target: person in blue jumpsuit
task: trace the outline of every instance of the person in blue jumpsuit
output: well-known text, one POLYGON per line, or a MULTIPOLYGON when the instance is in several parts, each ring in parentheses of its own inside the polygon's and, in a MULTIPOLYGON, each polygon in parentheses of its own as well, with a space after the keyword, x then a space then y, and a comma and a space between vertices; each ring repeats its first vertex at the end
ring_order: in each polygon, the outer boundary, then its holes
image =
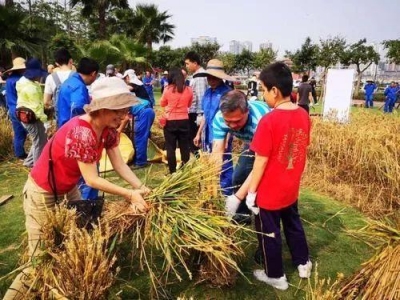
POLYGON ((18 57, 13 60, 13 67, 4 73, 10 73, 6 81, 6 102, 8 109, 9 117, 11 121, 14 134, 13 144, 14 152, 15 156, 21 159, 26 159, 27 155, 25 151, 24 146, 27 136, 27 132, 21 123, 17 118, 15 112, 16 111, 17 99, 16 83, 22 76, 22 74, 25 70, 25 61, 22 57, 18 57))
POLYGON ((144 76, 142 81, 143 81, 144 86, 150 98, 150 102, 152 107, 154 107, 155 103, 153 88, 153 83, 154 79, 149 71, 146 71, 146 75, 144 76))
POLYGON ((373 96, 375 91, 377 87, 375 83, 373 81, 369 80, 368 80, 366 85, 364 86, 365 96, 365 107, 368 108, 373 108, 373 96))
POLYGON ((384 106, 384 112, 387 113, 392 113, 394 106, 397 100, 397 95, 398 89, 395 82, 391 82, 391 85, 385 89, 384 94, 386 97, 385 103, 384 106))
POLYGON ((140 103, 132 107, 130 113, 132 114, 134 123, 134 131, 133 138, 135 153, 133 161, 134 165, 138 168, 144 167, 148 164, 147 161, 147 152, 148 140, 150 136, 151 127, 154 121, 155 117, 155 113, 151 106, 150 102, 144 99, 138 98, 140 103))

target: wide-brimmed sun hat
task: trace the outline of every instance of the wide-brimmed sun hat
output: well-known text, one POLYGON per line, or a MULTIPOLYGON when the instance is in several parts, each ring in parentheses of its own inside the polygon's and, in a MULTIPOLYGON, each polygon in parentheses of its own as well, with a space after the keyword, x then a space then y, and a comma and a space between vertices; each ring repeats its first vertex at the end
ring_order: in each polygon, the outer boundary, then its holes
POLYGON ((141 86, 142 84, 143 86, 143 82, 139 80, 134 70, 133 69, 129 69, 125 71, 123 75, 123 78, 127 78, 125 77, 129 76, 129 82, 133 84, 141 86))
POLYGON ((2 73, 6 73, 15 70, 24 70, 26 67, 25 62, 27 61, 24 58, 20 57, 16 57, 13 61, 13 67, 9 69, 2 73))
POLYGON ((164 71, 163 74, 164 75, 168 75, 168 71, 164 71))
POLYGON ((48 74, 48 73, 46 70, 42 69, 41 62, 36 58, 30 58, 26 63, 26 68, 24 74, 23 72, 23 76, 31 80, 35 79, 36 78, 40 78, 48 74))
POLYGON ((84 106, 84 110, 88 113, 102 109, 116 110, 131 107, 139 102, 137 98, 130 91, 128 87, 122 79, 115 77, 105 77, 97 80, 92 84, 91 88, 91 92, 92 98, 91 103, 84 106))
POLYGON ((209 75, 225 80, 232 81, 236 80, 235 79, 225 73, 224 68, 222 61, 221 61, 217 59, 211 59, 207 64, 207 66, 204 73, 203 72, 198 73, 192 77, 203 77, 209 75))

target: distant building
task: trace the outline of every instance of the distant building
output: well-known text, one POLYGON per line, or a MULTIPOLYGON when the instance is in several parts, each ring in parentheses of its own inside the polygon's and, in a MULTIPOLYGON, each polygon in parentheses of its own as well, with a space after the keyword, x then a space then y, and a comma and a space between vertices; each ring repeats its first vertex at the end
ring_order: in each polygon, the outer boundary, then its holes
POLYGON ((272 48, 272 44, 271 42, 267 42, 265 43, 261 43, 259 47, 261 49, 259 50, 265 49, 272 48))
POLYGON ((229 52, 236 55, 241 54, 243 50, 247 50, 251 52, 252 52, 252 42, 248 41, 242 42, 235 40, 233 40, 229 42, 229 52))
POLYGON ((252 46, 253 46, 252 42, 248 41, 246 41, 242 43, 243 50, 247 50, 251 52, 252 52, 252 46))
POLYGON ((196 38, 191 38, 191 43, 192 45, 196 43, 200 44, 201 45, 217 43, 217 39, 215 37, 205 36, 200 36, 196 38))
POLYGON ((233 40, 229 42, 229 52, 236 55, 240 54, 242 51, 241 43, 239 41, 233 40))

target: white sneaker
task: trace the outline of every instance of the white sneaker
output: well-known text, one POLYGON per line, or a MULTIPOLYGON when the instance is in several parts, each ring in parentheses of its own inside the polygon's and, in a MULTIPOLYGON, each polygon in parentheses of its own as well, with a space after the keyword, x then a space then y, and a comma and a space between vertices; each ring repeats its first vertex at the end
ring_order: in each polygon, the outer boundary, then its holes
POLYGON ((274 278, 268 277, 263 269, 258 269, 253 272, 254 275, 257 280, 264 282, 273 287, 280 290, 284 290, 288 289, 289 286, 285 275, 279 278, 274 278))
POLYGON ((307 264, 301 265, 301 264, 297 267, 298 269, 300 279, 301 278, 309 278, 311 275, 312 266, 312 262, 309 260, 305 263, 307 264))

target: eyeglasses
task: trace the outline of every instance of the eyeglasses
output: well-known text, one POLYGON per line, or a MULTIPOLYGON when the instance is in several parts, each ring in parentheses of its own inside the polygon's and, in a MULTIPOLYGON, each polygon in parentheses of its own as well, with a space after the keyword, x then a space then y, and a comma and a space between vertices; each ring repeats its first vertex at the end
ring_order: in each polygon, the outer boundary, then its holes
POLYGON ((125 109, 112 110, 113 112, 119 116, 123 116, 129 113, 129 108, 125 108, 125 109))

